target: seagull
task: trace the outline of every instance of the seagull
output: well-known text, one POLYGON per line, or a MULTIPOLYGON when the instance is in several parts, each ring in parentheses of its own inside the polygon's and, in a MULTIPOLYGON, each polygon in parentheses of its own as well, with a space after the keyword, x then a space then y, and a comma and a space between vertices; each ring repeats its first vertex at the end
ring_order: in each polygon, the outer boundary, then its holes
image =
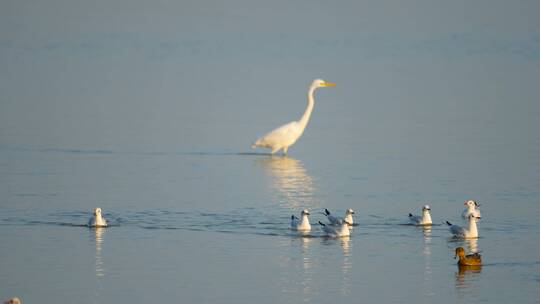
POLYGON ((107 227, 107 221, 102 217, 101 212, 102 214, 101 208, 96 208, 95 207, 93 216, 90 219, 88 223, 88 226, 93 227, 107 227))
POLYGON ((12 298, 4 302, 4 304, 22 304, 22 302, 19 298, 15 297, 13 298, 12 298))
POLYGON ((339 225, 337 221, 344 221, 350 225, 352 226, 354 222, 353 219, 352 215, 356 213, 351 209, 347 209, 345 213, 345 217, 344 218, 340 218, 332 215, 331 214, 328 209, 325 209, 325 212, 323 213, 327 218, 331 226, 332 225, 339 225))
POLYGON ((417 225, 432 225, 432 220, 430 214, 430 210, 431 210, 429 205, 425 205, 422 209, 423 213, 422 216, 413 215, 409 212, 409 219, 412 224, 417 225))
POLYGON ((456 247, 454 259, 456 259, 456 257, 459 257, 458 265, 461 266, 478 266, 482 265, 481 255, 479 253, 475 253, 467 255, 465 255, 465 251, 463 247, 458 247, 457 249, 456 247))
POLYGON ((310 231, 311 229, 311 225, 310 225, 308 216, 310 215, 309 211, 305 208, 301 213, 301 219, 300 219, 294 215, 291 216, 291 228, 292 230, 303 231, 310 231))
POLYGON ((470 214, 468 218, 469 222, 469 227, 468 229, 461 227, 457 225, 454 225, 447 221, 446 222, 446 223, 449 227, 450 232, 456 236, 458 237, 467 238, 478 238, 478 233, 476 221, 476 218, 474 214, 470 214))
POLYGON ((345 237, 350 235, 350 232, 349 227, 350 223, 346 223, 348 222, 342 220, 338 220, 338 222, 334 225, 329 225, 325 224, 320 221, 319 222, 323 231, 325 232, 327 236, 336 238, 339 237, 345 237))
POLYGON ((476 202, 477 201, 471 200, 469 200, 463 204, 468 207, 462 212, 462 216, 464 219, 468 219, 468 217, 470 214, 474 214, 474 215, 477 219, 477 220, 481 218, 481 215, 479 207, 481 205, 476 202))

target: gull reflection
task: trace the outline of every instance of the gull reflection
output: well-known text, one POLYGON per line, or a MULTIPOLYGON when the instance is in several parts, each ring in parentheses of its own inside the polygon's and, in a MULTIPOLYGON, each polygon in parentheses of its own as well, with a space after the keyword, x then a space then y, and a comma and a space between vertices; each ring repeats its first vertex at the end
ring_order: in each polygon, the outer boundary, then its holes
POLYGON ((286 275, 281 276, 281 291, 286 294, 297 295, 301 295, 303 302, 311 302, 314 294, 313 281, 314 267, 318 264, 313 261, 313 253, 310 247, 313 241, 312 237, 306 236, 304 237, 292 237, 289 242, 284 242, 283 245, 289 248, 290 252, 285 253, 279 258, 283 263, 280 265, 283 269, 286 275))
POLYGON ((272 178, 271 188, 278 193, 277 200, 288 208, 296 209, 300 208, 311 207, 313 204, 314 193, 315 189, 312 177, 307 172, 300 161, 286 156, 282 157, 272 156, 272 157, 256 160, 257 164, 263 167, 264 171, 272 178))
MULTIPOLYGON (((338 244, 341 248, 342 252, 340 264, 341 278, 340 290, 343 295, 347 295, 350 294, 352 286, 351 280, 352 270, 352 259, 351 252, 354 244, 350 240, 350 236, 345 237, 335 238, 327 237, 323 237, 322 242, 323 245, 331 247, 335 247, 337 249, 338 244)), ((339 260, 339 255, 330 253, 328 259, 335 259, 336 265, 339 260)), ((337 251, 334 253, 338 253, 337 251)))
POLYGON ((453 236, 448 239, 449 243, 454 243, 456 248, 457 247, 463 247, 465 248, 467 252, 474 253, 479 253, 478 240, 478 238, 460 238, 453 236))
POLYGON ((93 233, 95 244, 95 267, 96 277, 100 278, 104 276, 104 264, 102 258, 102 252, 101 254, 103 243, 103 236, 105 232, 106 228, 98 227, 96 228, 90 229, 93 233))
POLYGON ((311 241, 311 237, 301 237, 301 241, 302 241, 301 245, 302 261, 302 267, 305 271, 310 269, 311 268, 312 268, 311 258, 309 250, 309 246, 311 241))
POLYGON ((424 236, 423 240, 424 246, 423 253, 426 257, 427 256, 431 255, 431 251, 432 235, 431 237, 432 231, 432 227, 429 225, 424 225, 423 227, 422 225, 423 231, 423 236, 424 236))
POLYGON ((469 239, 465 239, 465 243, 466 243, 468 248, 468 252, 475 253, 479 252, 478 249, 478 238, 473 238, 469 239))
POLYGON ((424 263, 425 261, 424 268, 424 284, 426 284, 426 288, 423 288, 425 296, 429 297, 433 296, 432 289, 428 287, 432 281, 432 269, 431 265, 432 241, 432 225, 422 225, 423 235, 423 247, 424 263))
POLYGON ((341 292, 343 295, 347 295, 350 293, 352 284, 351 283, 352 262, 351 257, 351 250, 352 244, 349 236, 340 238, 340 244, 342 248, 343 252, 343 259, 341 265, 342 277, 341 292))

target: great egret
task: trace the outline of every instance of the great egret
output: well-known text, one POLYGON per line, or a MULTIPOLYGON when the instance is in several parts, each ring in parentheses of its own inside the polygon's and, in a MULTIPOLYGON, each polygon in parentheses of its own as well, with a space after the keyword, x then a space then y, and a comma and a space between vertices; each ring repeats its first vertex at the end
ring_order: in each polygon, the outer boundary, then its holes
POLYGON ((308 92, 308 103, 305 111, 300 120, 291 122, 281 126, 270 132, 256 141, 251 147, 255 149, 256 147, 271 148, 271 154, 274 154, 283 148, 283 154, 287 154, 288 148, 298 140, 303 133, 309 121, 314 105, 314 93, 317 88, 326 87, 332 87, 337 85, 320 79, 315 79, 311 85, 308 92))

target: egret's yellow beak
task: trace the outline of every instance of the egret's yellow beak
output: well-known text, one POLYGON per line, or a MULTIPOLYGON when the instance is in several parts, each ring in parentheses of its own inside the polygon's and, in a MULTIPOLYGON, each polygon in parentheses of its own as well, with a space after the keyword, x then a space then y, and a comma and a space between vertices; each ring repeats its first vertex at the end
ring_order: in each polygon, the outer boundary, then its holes
POLYGON ((335 87, 336 85, 336 83, 326 82, 324 84, 325 87, 335 87))

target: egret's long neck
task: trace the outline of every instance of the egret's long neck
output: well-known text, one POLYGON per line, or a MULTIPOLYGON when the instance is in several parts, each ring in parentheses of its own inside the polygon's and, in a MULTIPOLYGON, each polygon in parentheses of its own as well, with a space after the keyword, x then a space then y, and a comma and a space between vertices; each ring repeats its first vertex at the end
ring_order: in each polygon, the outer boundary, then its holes
POLYGON ((311 86, 308 93, 308 103, 306 109, 299 122, 302 128, 302 132, 305 129, 309 121, 314 105, 314 91, 315 91, 317 87, 313 86, 311 86))

